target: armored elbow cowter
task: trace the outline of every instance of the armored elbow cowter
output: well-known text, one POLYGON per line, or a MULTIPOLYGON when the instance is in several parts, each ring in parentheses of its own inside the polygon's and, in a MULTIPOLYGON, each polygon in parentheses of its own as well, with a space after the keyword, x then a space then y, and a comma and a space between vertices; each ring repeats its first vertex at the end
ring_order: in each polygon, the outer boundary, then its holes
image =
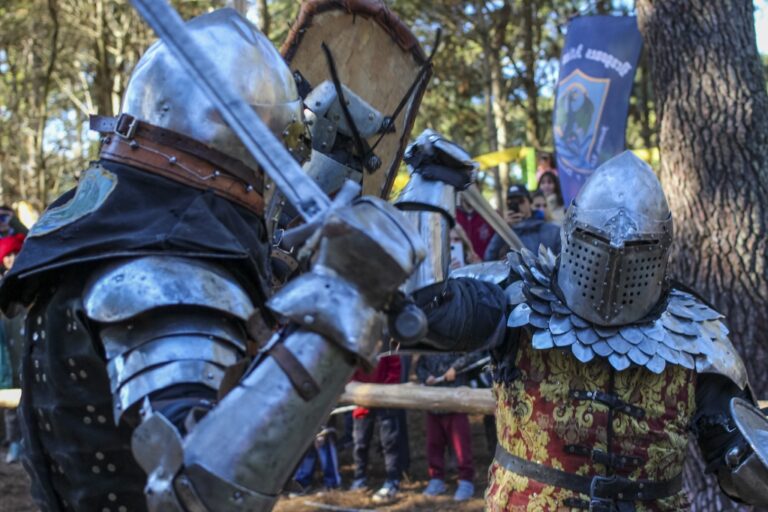
POLYGON ((239 383, 183 439, 164 415, 149 410, 132 438, 134 454, 148 475, 147 497, 150 510, 257 511, 270 510, 285 482, 359 362, 372 361, 381 340, 385 308, 390 297, 424 256, 417 235, 410 230, 398 211, 381 199, 366 198, 330 214, 322 228, 318 252, 312 271, 290 282, 267 305, 289 321, 289 327, 278 333, 269 341, 239 383))
POLYGON ((85 289, 84 304, 86 315, 99 326, 99 333, 104 348, 113 401, 114 421, 118 424, 128 413, 128 423, 135 423, 135 413, 143 400, 174 386, 191 385, 209 389, 214 398, 227 367, 234 364, 245 355, 247 337, 243 326, 256 310, 247 294, 231 275, 216 265, 194 259, 152 256, 112 263, 93 275, 85 289))

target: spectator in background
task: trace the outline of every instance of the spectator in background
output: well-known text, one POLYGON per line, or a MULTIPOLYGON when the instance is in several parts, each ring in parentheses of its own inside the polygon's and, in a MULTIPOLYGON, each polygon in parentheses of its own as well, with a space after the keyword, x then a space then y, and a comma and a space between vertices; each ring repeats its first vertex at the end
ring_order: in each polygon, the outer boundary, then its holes
POLYGON ((545 196, 552 222, 560 226, 564 220, 565 212, 565 208, 558 176, 556 169, 551 169, 537 174, 538 183, 537 192, 542 192, 545 196))
POLYGON ((3 204, 0 208, 0 237, 4 237, 12 235, 21 234, 25 236, 28 232, 27 228, 16 216, 13 210, 9 207, 3 204))
MULTIPOLYGON (((3 317, 0 326, 0 388, 20 388, 20 363, 22 356, 24 315, 19 315, 11 319, 3 317)), ((18 415, 18 409, 5 409, 4 413, 5 433, 5 442, 8 446, 8 451, 5 459, 6 463, 14 463, 18 461, 21 455, 21 434, 18 415)), ((21 249, 25 235, 21 231, 0 238, 0 258, 4 273, 11 268, 18 253, 21 249)), ((6 218, 0 218, 0 225, 4 222, 5 232, 10 234, 16 230, 10 226, 10 220, 6 218)))
MULTIPOLYGON (((395 498, 399 490, 401 473, 404 465, 400 459, 403 452, 398 448, 398 442, 401 438, 400 430, 403 426, 403 416, 397 409, 377 408, 370 409, 358 407, 353 411, 354 424, 353 429, 353 457, 355 466, 353 483, 349 489, 354 490, 366 489, 368 485, 367 477, 368 461, 374 427, 377 419, 379 424, 379 435, 385 464, 386 480, 373 496, 374 502, 388 502, 395 498)), ((362 382, 384 384, 398 384, 401 378, 401 364, 399 356, 385 356, 380 358, 378 364, 370 374, 358 369, 351 380, 362 382)))
MULTIPOLYGON (((560 228, 556 225, 534 217, 530 194, 524 185, 518 184, 510 187, 507 194, 507 209, 506 220, 526 248, 536 254, 540 245, 547 247, 558 255, 560 251, 560 228)), ((501 260, 510 249, 499 235, 495 234, 488 246, 484 255, 486 261, 501 260)))
POLYGON ((551 222, 551 217, 545 195, 542 191, 536 190, 531 196, 532 218, 539 219, 551 222))
POLYGON ((312 492, 315 469, 318 462, 323 476, 323 485, 326 490, 338 489, 341 485, 341 477, 339 471, 338 457, 336 447, 336 430, 331 427, 323 426, 315 438, 314 442, 307 451, 294 476, 294 480, 300 487, 299 491, 290 493, 290 497, 306 495, 312 492))
POLYGON ((490 241, 494 234, 494 230, 482 216, 472 208, 472 206, 459 194, 460 200, 456 210, 456 221, 463 229, 471 244, 473 251, 480 256, 484 254, 490 241))
POLYGON ((460 268, 465 265, 483 262, 482 260, 474 250, 470 240, 462 226, 457 223, 451 230, 450 236, 451 238, 451 260, 450 269, 460 268))
MULTIPOLYGON (((429 482, 424 492, 426 496, 435 496, 445 493, 447 489, 445 481, 445 448, 450 444, 456 456, 458 468, 458 484, 453 500, 462 501, 470 499, 474 493, 474 466, 469 419, 467 413, 436 413, 426 412, 427 451, 429 482)), ((460 372, 480 359, 483 354, 477 352, 460 356, 453 354, 424 354, 419 357, 416 368, 418 379, 422 384, 450 387, 454 387, 467 385, 466 375, 460 372)))

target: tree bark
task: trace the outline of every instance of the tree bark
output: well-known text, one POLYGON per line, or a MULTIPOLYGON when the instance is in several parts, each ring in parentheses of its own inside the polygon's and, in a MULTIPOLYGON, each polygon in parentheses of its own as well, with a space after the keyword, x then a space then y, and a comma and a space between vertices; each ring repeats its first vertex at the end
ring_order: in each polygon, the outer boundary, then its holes
POLYGON ((522 4, 523 32, 523 62, 525 66, 525 74, 521 77, 526 95, 526 138, 528 145, 540 149, 540 143, 539 136, 540 132, 538 106, 538 99, 539 93, 536 79, 537 55, 534 49, 534 36, 536 29, 537 20, 535 0, 525 0, 522 4))
POLYGON ((269 37, 270 26, 271 24, 271 19, 268 6, 268 0, 258 0, 257 8, 258 16, 258 27, 265 36, 269 37))
MULTIPOLYGON (((768 374, 765 370, 768 352, 765 334, 768 330, 768 271, 766 265, 768 249, 768 98, 754 31, 753 4, 751 0, 637 0, 639 22, 651 57, 656 103, 660 123, 661 177, 675 221, 675 243, 673 247, 672 275, 694 288, 726 315, 732 340, 743 357, 754 389, 760 397, 768 396, 768 374)), ((736 506, 719 493, 707 492, 715 483, 701 474, 700 460, 692 460, 686 475, 686 484, 694 497, 693 510, 735 510, 736 506)))

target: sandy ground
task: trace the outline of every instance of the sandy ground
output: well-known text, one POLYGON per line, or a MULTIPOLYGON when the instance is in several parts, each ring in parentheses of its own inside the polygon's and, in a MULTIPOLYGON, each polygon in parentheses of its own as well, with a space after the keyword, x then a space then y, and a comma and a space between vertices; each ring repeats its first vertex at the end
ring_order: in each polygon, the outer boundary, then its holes
MULTIPOLYGON (((401 492, 396 501, 386 505, 376 504, 371 501, 371 495, 384 479, 383 462, 376 450, 372 450, 369 482, 373 489, 368 492, 337 491, 294 498, 281 497, 275 510, 279 512, 305 512, 321 510, 333 510, 348 512, 363 510, 370 511, 452 511, 471 512, 483 510, 482 493, 486 483, 486 473, 491 457, 487 450, 483 432, 481 417, 471 417, 476 472, 475 481, 476 492, 474 499, 467 502, 457 503, 451 499, 456 485, 456 471, 450 471, 448 481, 449 491, 447 495, 437 498, 426 498, 421 494, 427 483, 424 424, 424 414, 419 412, 409 412, 408 417, 411 453, 411 478, 402 483, 401 492)), ((4 463, 5 449, 0 447, 0 512, 32 512, 37 510, 28 494, 28 479, 20 464, 8 465, 4 463)), ((347 487, 351 481, 353 468, 350 451, 346 450, 340 454, 343 483, 347 487)))

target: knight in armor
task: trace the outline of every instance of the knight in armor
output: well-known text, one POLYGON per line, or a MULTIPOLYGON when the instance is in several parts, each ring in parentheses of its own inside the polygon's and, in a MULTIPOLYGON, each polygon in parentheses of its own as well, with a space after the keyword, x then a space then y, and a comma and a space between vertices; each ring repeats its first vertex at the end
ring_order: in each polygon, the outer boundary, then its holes
POLYGON ((557 257, 542 247, 537 255, 525 249, 509 254, 506 264, 486 263, 455 270, 448 279, 422 280, 412 297, 428 316, 429 333, 420 345, 448 351, 491 349, 498 445, 490 470, 486 499, 487 510, 590 510, 595 511, 686 510, 689 506, 681 482, 689 434, 695 434, 710 472, 717 474, 722 490, 738 501, 761 506, 768 505, 768 474, 765 442, 768 426, 764 415, 754 406, 743 363, 730 342, 723 316, 689 289, 668 279, 667 266, 674 225, 660 183, 650 168, 628 151, 601 165, 583 187, 567 213, 562 233, 562 253, 557 257))
MULTIPOLYGON (((268 511, 358 364, 372 365, 390 298, 423 256, 422 243, 393 207, 378 198, 361 198, 335 207, 315 233, 311 269, 272 296, 269 262, 270 241, 264 217, 265 175, 163 42, 156 43, 144 54, 130 79, 119 118, 93 118, 91 127, 103 134, 100 158, 81 174, 77 188, 57 199, 34 226, 12 270, 3 281, 0 296, 5 311, 27 308, 22 407, 25 465, 31 477, 33 495, 42 511, 268 511), (282 317, 284 328, 276 329, 275 315, 282 317)), ((188 33, 201 47, 216 48, 215 65, 297 160, 309 153, 302 105, 292 73, 268 39, 235 11, 224 9, 187 22, 188 33)))

